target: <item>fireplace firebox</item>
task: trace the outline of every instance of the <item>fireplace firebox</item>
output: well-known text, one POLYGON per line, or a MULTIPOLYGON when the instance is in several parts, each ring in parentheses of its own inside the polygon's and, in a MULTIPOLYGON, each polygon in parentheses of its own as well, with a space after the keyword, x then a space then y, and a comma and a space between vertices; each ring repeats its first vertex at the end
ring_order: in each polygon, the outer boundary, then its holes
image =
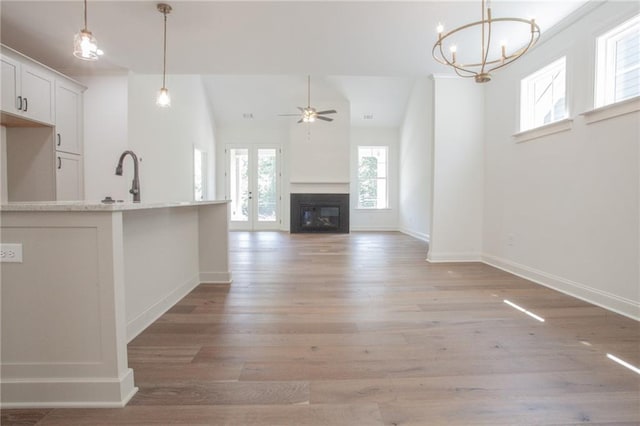
POLYGON ((311 194, 292 193, 291 198, 290 233, 349 233, 349 194, 311 194))

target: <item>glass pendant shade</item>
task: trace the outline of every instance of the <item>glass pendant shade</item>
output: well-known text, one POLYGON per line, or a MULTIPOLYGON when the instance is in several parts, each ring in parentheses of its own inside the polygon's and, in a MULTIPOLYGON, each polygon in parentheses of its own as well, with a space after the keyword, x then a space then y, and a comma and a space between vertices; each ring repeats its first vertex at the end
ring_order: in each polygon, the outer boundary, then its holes
POLYGON ((159 91, 157 96, 156 105, 162 107, 168 107, 171 105, 171 101, 169 92, 167 88, 163 86, 159 91))
POLYGON ((98 59, 99 55, 99 50, 97 46, 97 41, 91 32, 86 29, 82 29, 75 35, 74 40, 74 49, 73 54, 78 58, 84 60, 90 61, 94 61, 98 59))

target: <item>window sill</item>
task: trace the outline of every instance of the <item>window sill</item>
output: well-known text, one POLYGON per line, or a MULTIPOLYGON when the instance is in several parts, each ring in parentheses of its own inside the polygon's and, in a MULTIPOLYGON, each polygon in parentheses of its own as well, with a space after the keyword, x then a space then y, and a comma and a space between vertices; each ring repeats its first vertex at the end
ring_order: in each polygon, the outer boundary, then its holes
POLYGON ((520 143, 531 140, 566 131, 571 130, 573 121, 570 117, 562 120, 542 126, 517 133, 512 135, 516 143, 520 143))
POLYGON ((630 99, 596 108, 592 110, 583 112, 579 115, 583 116, 587 124, 593 123, 610 119, 638 111, 640 111, 640 97, 635 97, 630 99))

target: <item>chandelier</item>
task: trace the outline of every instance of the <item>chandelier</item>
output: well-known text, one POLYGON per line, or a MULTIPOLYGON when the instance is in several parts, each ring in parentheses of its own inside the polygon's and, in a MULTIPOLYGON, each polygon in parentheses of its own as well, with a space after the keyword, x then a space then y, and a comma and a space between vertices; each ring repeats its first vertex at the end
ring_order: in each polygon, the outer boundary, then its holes
POLYGON ((540 29, 533 18, 529 19, 508 17, 504 18, 493 18, 490 1, 482 0, 482 20, 470 23, 454 29, 446 33, 442 24, 437 26, 438 38, 432 49, 432 55, 435 60, 444 65, 452 67, 458 76, 469 78, 473 77, 477 83, 484 83, 491 80, 491 72, 503 67, 523 56, 538 40, 540 36, 540 29), (511 53, 507 51, 506 41, 500 41, 500 55, 490 52, 492 48, 492 26, 497 24, 526 24, 530 33, 529 40, 520 48, 511 53), (481 32, 481 44, 475 57, 467 63, 460 63, 457 58, 458 48, 453 42, 455 33, 459 35, 467 30, 479 27, 481 32), (443 47, 444 43, 450 43, 448 54, 443 47))

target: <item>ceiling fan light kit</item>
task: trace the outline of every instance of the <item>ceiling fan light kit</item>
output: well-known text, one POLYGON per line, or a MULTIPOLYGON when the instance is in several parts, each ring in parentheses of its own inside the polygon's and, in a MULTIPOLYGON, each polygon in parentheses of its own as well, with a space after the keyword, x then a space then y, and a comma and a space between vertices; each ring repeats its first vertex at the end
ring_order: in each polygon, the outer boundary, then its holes
MULTIPOLYGON (((312 123, 318 120, 326 121, 330 122, 334 120, 323 115, 334 114, 338 112, 333 109, 330 110, 318 111, 310 105, 310 77, 308 74, 307 79, 308 93, 307 91, 308 98, 307 107, 296 107, 301 111, 301 116, 297 123, 312 123)), ((281 116, 300 116, 300 114, 278 114, 281 116)))
POLYGON ((469 78, 473 77, 477 83, 484 83, 491 80, 491 72, 503 67, 523 56, 538 40, 540 36, 540 28, 533 18, 529 19, 509 17, 505 18, 492 18, 491 1, 482 0, 482 19, 462 26, 445 33, 443 25, 439 24, 437 28, 438 38, 432 49, 432 56, 439 63, 452 67, 458 76, 469 78), (501 42, 500 55, 490 56, 492 33, 493 24, 522 24, 522 28, 526 27, 530 33, 528 43, 511 53, 507 52, 506 40, 501 42), (478 27, 481 31, 481 38, 480 55, 478 59, 469 63, 460 63, 457 58, 458 48, 455 44, 450 44, 448 54, 443 47, 443 43, 452 41, 454 34, 458 34, 466 30, 478 27))

